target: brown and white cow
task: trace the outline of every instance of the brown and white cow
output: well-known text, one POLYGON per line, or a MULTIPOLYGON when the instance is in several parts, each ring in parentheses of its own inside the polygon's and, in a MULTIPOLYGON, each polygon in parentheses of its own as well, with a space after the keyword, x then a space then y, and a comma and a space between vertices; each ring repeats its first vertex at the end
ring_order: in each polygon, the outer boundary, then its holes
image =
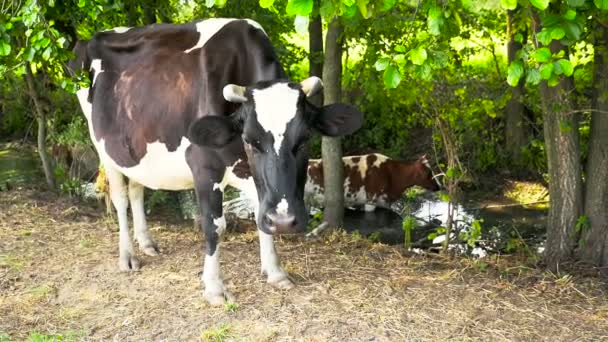
MULTIPOLYGON (((433 174, 430 164, 425 154, 414 161, 404 161, 391 159, 382 154, 374 153, 365 155, 347 156, 343 158, 344 172, 344 193, 345 207, 363 207, 367 211, 372 211, 378 206, 390 209, 390 204, 398 200, 405 190, 412 186, 417 185, 431 191, 437 191, 441 188, 441 184, 433 174)), ((308 178, 305 188, 305 195, 308 202, 323 204, 324 200, 324 192, 323 167, 321 159, 310 159, 308 170, 308 178)))
POLYGON ((323 88, 320 79, 313 77, 296 84, 289 81, 264 30, 253 20, 209 19, 181 25, 161 24, 138 28, 121 28, 98 33, 89 42, 81 42, 75 47, 76 58, 70 66, 89 72, 90 88, 83 88, 77 94, 88 124, 90 136, 105 169, 110 187, 110 196, 118 214, 119 228, 119 268, 125 272, 140 269, 129 235, 127 208, 130 203, 133 216, 134 234, 141 250, 148 255, 156 255, 159 249, 147 230, 143 201, 143 187, 171 190, 195 189, 201 212, 202 227, 206 236, 206 253, 202 278, 205 298, 212 304, 220 304, 231 295, 223 284, 219 260, 219 239, 226 226, 222 205, 224 186, 231 185, 242 190, 254 201, 260 242, 261 268, 269 283, 282 288, 294 286, 281 266, 274 247, 273 234, 304 232, 308 218, 303 199, 308 159, 307 143, 313 131, 330 136, 350 135, 362 125, 362 114, 346 104, 335 104, 319 108, 308 102, 306 98, 323 88))

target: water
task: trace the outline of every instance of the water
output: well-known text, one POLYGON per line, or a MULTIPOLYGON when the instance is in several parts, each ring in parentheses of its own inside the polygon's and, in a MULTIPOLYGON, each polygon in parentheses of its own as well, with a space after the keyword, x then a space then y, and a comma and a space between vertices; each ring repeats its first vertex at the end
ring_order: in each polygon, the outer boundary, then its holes
POLYGON ((39 162, 36 154, 28 149, 16 150, 20 146, 12 147, 4 145, 0 145, 0 190, 3 190, 24 184, 30 183, 35 180, 40 178, 42 175, 39 162))

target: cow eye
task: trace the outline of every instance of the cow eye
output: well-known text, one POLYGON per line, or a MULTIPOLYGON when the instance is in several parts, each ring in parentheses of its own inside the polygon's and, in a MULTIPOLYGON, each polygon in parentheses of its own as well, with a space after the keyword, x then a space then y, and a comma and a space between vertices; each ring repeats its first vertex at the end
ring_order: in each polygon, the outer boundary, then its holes
POLYGON ((259 144, 259 141, 251 140, 246 137, 243 137, 243 139, 244 143, 250 146, 256 152, 261 153, 263 150, 259 144))

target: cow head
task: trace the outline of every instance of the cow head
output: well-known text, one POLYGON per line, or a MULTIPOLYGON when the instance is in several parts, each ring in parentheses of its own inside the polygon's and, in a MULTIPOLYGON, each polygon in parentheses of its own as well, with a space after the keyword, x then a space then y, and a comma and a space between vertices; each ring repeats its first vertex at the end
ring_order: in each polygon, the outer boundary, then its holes
POLYGON ((426 154, 420 157, 416 160, 415 165, 418 170, 418 184, 424 188, 431 191, 436 191, 440 190, 442 186, 438 178, 438 175, 434 175, 433 171, 431 167, 430 163, 427 158, 426 154))
POLYGON ((308 217, 303 198, 307 175, 308 153, 308 142, 313 132, 332 137, 351 134, 362 126, 362 114, 352 107, 344 104, 335 104, 319 107, 313 105, 306 99, 322 89, 322 81, 315 76, 298 83, 283 81, 265 81, 247 87, 230 84, 224 87, 223 94, 227 101, 241 104, 238 110, 229 116, 207 116, 196 121, 189 130, 194 143, 215 148, 220 148, 237 138, 242 139, 256 187, 260 206, 257 218, 258 228, 267 233, 296 233, 305 231, 308 217))

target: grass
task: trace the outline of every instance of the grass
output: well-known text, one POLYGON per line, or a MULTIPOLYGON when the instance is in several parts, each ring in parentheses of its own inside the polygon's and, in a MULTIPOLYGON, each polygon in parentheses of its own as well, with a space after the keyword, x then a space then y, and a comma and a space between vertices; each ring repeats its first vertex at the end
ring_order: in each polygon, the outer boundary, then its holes
POLYGON ((44 285, 38 286, 31 289, 30 288, 29 295, 31 300, 37 302, 44 301, 48 299, 49 297, 55 293, 56 289, 52 286, 46 284, 44 285))
POLYGON ((19 272, 23 269, 24 265, 24 261, 20 258, 12 255, 8 255, 4 254, 6 255, 0 255, 0 268, 7 268, 11 270, 19 272))
POLYGON ((222 342, 226 340, 230 335, 231 326, 228 324, 221 324, 220 326, 216 327, 209 328, 205 330, 201 334, 201 340, 208 342, 222 342))
POLYGON ((49 334, 37 332, 32 332, 28 337, 27 341, 30 342, 68 342, 77 341, 81 339, 85 333, 81 332, 70 331, 62 334, 49 334))
POLYGON ((239 304, 237 303, 230 302, 226 302, 224 305, 224 307, 225 311, 229 313, 233 313, 237 311, 239 308, 239 304))

